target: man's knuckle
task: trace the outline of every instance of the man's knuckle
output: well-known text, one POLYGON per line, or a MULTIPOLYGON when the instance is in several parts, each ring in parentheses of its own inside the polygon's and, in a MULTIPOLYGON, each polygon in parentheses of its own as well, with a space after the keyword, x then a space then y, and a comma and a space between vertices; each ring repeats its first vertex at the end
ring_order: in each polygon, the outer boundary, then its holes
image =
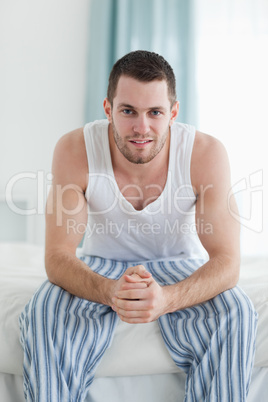
POLYGON ((130 299, 134 299, 135 297, 135 295, 136 291, 134 290, 130 290, 129 293, 129 297, 130 299))
POLYGON ((149 319, 151 315, 150 311, 146 311, 144 315, 145 319, 149 319))
POLYGON ((131 310, 132 306, 132 303, 130 301, 126 301, 125 304, 124 308, 125 306, 125 310, 131 310))

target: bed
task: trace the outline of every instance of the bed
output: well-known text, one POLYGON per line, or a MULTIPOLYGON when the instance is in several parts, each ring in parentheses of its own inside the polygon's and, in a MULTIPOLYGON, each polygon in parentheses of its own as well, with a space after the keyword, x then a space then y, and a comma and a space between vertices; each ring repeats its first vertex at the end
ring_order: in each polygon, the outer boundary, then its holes
MULTIPOLYGON (((131 325, 119 321, 112 346, 106 353, 98 367, 95 379, 88 394, 86 402, 102 402, 107 399, 111 402, 133 402, 138 400, 142 402, 179 402, 184 400, 184 393, 185 375, 175 366, 166 349, 159 330, 157 322, 147 324, 131 325)), ((2 402, 24 402, 22 382, 23 355, 19 340, 18 317, 24 306, 38 287, 46 278, 43 259, 43 247, 25 243, 0 243, 0 393, 2 402)), ((259 315, 255 361, 248 402, 267 402, 268 386, 268 257, 250 258, 242 259, 241 274, 239 284, 252 300, 259 315)))

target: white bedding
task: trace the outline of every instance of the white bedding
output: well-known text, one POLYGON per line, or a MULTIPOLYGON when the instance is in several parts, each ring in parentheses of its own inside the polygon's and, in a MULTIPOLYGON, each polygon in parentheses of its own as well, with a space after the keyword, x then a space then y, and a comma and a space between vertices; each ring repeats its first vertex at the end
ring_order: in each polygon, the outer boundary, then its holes
MULTIPOLYGON (((178 373, 174 374, 165 374, 137 376, 111 377, 96 378, 90 388, 87 396, 84 402, 102 402, 107 400, 110 402, 164 402, 183 402, 185 393, 184 389, 185 383, 185 377, 184 373, 178 373)), ((23 389, 23 381, 22 376, 9 374, 0 373, 0 388, 1 402, 24 402, 23 389)), ((268 368, 254 368, 247 402, 267 402, 268 386, 268 368)))
MULTIPOLYGON (((43 260, 43 248, 28 244, 9 244, 1 243, 0 249, 0 372, 21 375, 23 355, 19 340, 18 316, 33 293, 46 278, 43 260)), ((161 338, 157 323, 143 324, 134 326, 121 322, 118 326, 112 346, 106 353, 98 368, 96 377, 123 376, 169 373, 179 372, 169 355, 161 338)), ((255 367, 268 367, 268 258, 251 259, 242 261, 240 285, 251 298, 259 315, 256 350, 255 367)))

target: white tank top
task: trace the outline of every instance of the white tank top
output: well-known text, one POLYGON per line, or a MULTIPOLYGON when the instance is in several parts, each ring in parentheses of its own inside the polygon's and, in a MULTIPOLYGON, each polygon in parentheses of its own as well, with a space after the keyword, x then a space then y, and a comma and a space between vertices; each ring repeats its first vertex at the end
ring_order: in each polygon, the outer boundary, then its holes
POLYGON ((171 134, 169 164, 167 179, 164 189, 160 196, 142 210, 137 210, 126 199, 120 191, 114 176, 109 145, 108 132, 108 120, 100 120, 87 124, 84 128, 84 134, 89 170, 88 186, 85 194, 88 205, 88 221, 81 252, 86 255, 97 256, 110 259, 128 261, 138 261, 195 257, 204 258, 205 253, 196 232, 195 219, 195 207, 196 197, 191 186, 190 169, 191 156, 195 135, 195 127, 175 122, 171 127, 171 134))

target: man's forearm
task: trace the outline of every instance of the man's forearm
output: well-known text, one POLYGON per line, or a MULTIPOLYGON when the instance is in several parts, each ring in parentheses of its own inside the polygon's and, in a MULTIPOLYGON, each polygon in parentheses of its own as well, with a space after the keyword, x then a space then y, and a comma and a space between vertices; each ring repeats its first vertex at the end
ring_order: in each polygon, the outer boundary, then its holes
POLYGON ((46 254, 45 262, 47 274, 50 281, 66 290, 70 293, 78 297, 103 304, 111 305, 111 296, 112 298, 111 290, 114 285, 114 280, 106 278, 94 272, 82 261, 70 252, 62 251, 57 251, 46 254))
POLYGON ((176 284, 165 287, 167 312, 172 312, 177 310, 181 310, 194 305, 199 304, 211 299, 224 291, 233 287, 236 285, 239 277, 239 270, 240 264, 239 259, 232 259, 225 257, 216 257, 211 259, 186 279, 176 284))

